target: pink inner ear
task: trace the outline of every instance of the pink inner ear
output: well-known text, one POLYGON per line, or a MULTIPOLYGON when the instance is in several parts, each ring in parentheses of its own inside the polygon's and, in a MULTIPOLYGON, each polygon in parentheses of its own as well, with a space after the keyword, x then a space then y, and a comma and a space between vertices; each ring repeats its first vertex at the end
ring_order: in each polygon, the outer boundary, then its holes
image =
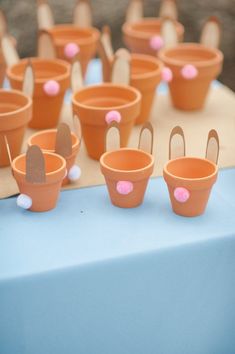
POLYGON ((105 116, 105 120, 107 124, 109 124, 114 121, 117 121, 115 122, 120 123, 121 119, 121 114, 117 111, 112 111, 108 112, 105 116))
POLYGON ((78 45, 75 43, 71 43, 73 42, 66 44, 66 46, 64 48, 64 52, 65 56, 69 59, 72 59, 75 55, 79 53, 80 49, 78 45))
POLYGON ((182 68, 181 72, 182 76, 186 79, 193 79, 198 76, 198 69, 193 65, 190 64, 186 65, 182 68))
POLYGON ((190 193, 186 188, 180 187, 176 187, 178 188, 175 188, 174 192, 174 196, 177 201, 181 203, 185 203, 190 197, 190 193))
POLYGON ((116 189, 119 194, 126 195, 132 192, 134 187, 133 188, 133 183, 129 181, 118 181, 116 187, 116 189))
POLYGON ((54 80, 50 80, 46 82, 43 87, 44 92, 49 96, 54 96, 58 95, 58 94, 60 90, 60 86, 58 82, 54 80))
POLYGON ((168 82, 172 81, 173 77, 173 74, 171 69, 167 67, 164 67, 162 70, 162 80, 166 82, 168 82))
POLYGON ((153 50, 157 50, 156 51, 161 49, 164 45, 164 41, 162 37, 158 35, 151 37, 150 42, 150 46, 153 50))

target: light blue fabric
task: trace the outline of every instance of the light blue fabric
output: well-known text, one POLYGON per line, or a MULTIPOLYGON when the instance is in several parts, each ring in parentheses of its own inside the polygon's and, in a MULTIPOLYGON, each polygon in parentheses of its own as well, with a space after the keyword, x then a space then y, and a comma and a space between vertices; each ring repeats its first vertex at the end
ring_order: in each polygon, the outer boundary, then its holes
POLYGON ((16 208, 15 198, 0 201, 0 350, 0 354, 65 354, 158 354, 235 354, 235 275, 235 169, 220 171, 218 182, 214 187, 205 215, 195 218, 183 218, 172 213, 166 186, 162 178, 155 178, 150 181, 143 206, 135 209, 120 209, 111 205, 105 186, 62 192, 57 209, 46 213, 33 213, 16 208))

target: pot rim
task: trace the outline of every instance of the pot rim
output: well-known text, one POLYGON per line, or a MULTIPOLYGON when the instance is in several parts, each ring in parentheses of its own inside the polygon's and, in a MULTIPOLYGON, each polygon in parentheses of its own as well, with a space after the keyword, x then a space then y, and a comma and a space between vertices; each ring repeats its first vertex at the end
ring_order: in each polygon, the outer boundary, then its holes
POLYGON ((163 61, 166 65, 173 65, 181 68, 183 66, 187 64, 193 64, 194 66, 199 68, 211 66, 220 63, 223 59, 223 53, 218 49, 213 48, 209 48, 204 45, 197 43, 189 42, 191 43, 181 43, 173 47, 162 49, 158 52, 159 59, 163 61), (184 49, 203 50, 207 52, 212 53, 214 54, 214 58, 193 62, 195 61, 177 59, 170 57, 169 59, 168 54, 171 51, 179 50, 179 51, 184 49))
MULTIPOLYGON (((55 153, 48 152, 42 151, 43 155, 50 155, 56 157, 61 160, 62 164, 58 169, 48 173, 45 173, 46 177, 47 177, 55 175, 60 172, 64 169, 66 169, 66 160, 61 156, 55 153)), ((22 171, 16 168, 16 162, 21 158, 27 155, 24 153, 16 157, 12 162, 12 167, 13 171, 14 171, 19 175, 20 175, 24 177, 26 176, 26 172, 22 172, 22 171)))
POLYGON ((145 54, 134 53, 132 54, 131 55, 131 61, 134 60, 142 60, 157 65, 157 68, 149 72, 138 74, 131 74, 131 81, 132 79, 136 80, 141 79, 146 79, 150 78, 154 75, 155 76, 160 75, 163 68, 163 63, 157 58, 153 58, 155 57, 145 54))
POLYGON ((6 73, 9 78, 15 80, 19 82, 23 82, 23 76, 17 75, 11 71, 11 70, 21 64, 27 64, 29 59, 33 63, 35 62, 48 63, 48 62, 53 64, 54 63, 62 67, 67 71, 63 74, 57 75, 50 78, 35 78, 35 84, 41 83, 45 83, 45 82, 53 79, 59 81, 65 80, 69 78, 70 74, 70 64, 64 60, 59 59, 55 58, 56 59, 50 59, 34 57, 28 57, 30 58, 19 59, 21 60, 17 63, 8 68, 7 69, 6 73))
POLYGON ((118 173, 126 173, 131 172, 129 173, 141 172, 145 171, 154 166, 154 156, 142 150, 131 148, 121 148, 119 149, 105 152, 100 158, 100 163, 102 167, 109 170, 110 171, 118 173), (106 156, 121 150, 122 151, 137 151, 145 155, 150 158, 150 163, 144 167, 142 168, 130 170, 122 170, 113 168, 105 164, 104 160, 106 156))
POLYGON ((176 180, 181 181, 205 181, 209 180, 218 174, 218 167, 215 163, 210 160, 205 158, 193 157, 183 156, 185 157, 179 157, 175 159, 170 160, 164 165, 163 172, 167 175, 176 180), (210 164, 214 169, 214 172, 207 176, 203 177, 192 178, 180 177, 169 172, 168 169, 169 164, 177 160, 196 160, 206 162, 210 164))
MULTIPOLYGON (((56 134, 57 130, 56 128, 53 129, 47 129, 39 131, 33 134, 28 138, 27 142, 28 146, 36 145, 38 144, 32 144, 31 141, 33 138, 44 134, 46 133, 55 132, 56 134)), ((71 131, 71 135, 73 135, 74 136, 76 140, 72 147, 73 150, 79 147, 80 141, 76 134, 75 133, 71 131)), ((44 152, 48 152, 56 154, 53 152, 56 150, 49 149, 45 149, 40 147, 44 152)))
POLYGON ((112 110, 116 110, 120 109, 127 108, 138 103, 140 100, 142 96, 140 92, 136 89, 133 87, 129 85, 125 85, 108 83, 102 83, 100 84, 90 85, 79 90, 74 93, 73 92, 72 100, 72 104, 76 106, 78 106, 84 109, 87 109, 95 111, 106 111, 107 109, 111 111, 112 110), (75 97, 78 93, 86 91, 91 90, 98 87, 100 87, 101 90, 103 87, 110 87, 124 89, 130 91, 131 91, 136 95, 135 99, 127 103, 121 105, 109 107, 100 107, 92 106, 85 104, 82 103, 75 99, 75 97))
MULTIPOLYGON (((58 24, 48 29, 48 32, 56 36, 57 34, 60 30, 64 30, 68 32, 71 30, 74 30, 78 32, 86 33, 88 34, 90 38, 81 39, 81 38, 76 39, 76 41, 80 40, 82 44, 88 44, 92 43, 97 40, 100 36, 100 33, 98 29, 92 26, 86 27, 87 28, 80 27, 76 25, 70 24, 58 24)), ((62 40, 58 35, 57 39, 62 41, 62 40)))
MULTIPOLYGON (((144 17, 146 18, 142 18, 142 19, 132 23, 126 22, 122 25, 122 30, 124 34, 129 36, 134 37, 138 39, 143 39, 148 40, 151 36, 150 34, 142 31, 133 29, 134 24, 135 25, 146 24, 150 24, 150 23, 154 24, 158 24, 160 25, 162 21, 162 18, 158 17, 157 18, 153 17, 144 17)), ((174 21, 176 25, 177 31, 177 32, 180 36, 183 35, 184 31, 184 27, 183 24, 178 21, 174 21)))
POLYGON ((0 96, 2 92, 3 93, 7 93, 11 95, 17 94, 19 96, 26 98, 27 101, 25 105, 17 109, 15 109, 9 112, 4 113, 0 113, 0 119, 3 118, 4 118, 13 114, 17 114, 25 110, 26 110, 32 106, 32 98, 25 94, 21 91, 13 89, 9 90, 4 89, 0 89, 0 96))

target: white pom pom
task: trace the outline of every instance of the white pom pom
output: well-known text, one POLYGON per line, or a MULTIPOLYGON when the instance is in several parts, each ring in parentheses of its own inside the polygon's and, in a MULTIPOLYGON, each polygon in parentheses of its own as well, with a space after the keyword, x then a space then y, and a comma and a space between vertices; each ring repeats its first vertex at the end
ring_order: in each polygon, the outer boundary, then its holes
POLYGON ((79 166, 75 165, 73 165, 70 169, 68 173, 68 179, 71 181, 75 181, 79 179, 81 175, 81 170, 79 166))
POLYGON ((18 206, 22 208, 28 210, 26 209, 30 209, 32 205, 32 199, 28 196, 24 194, 20 194, 17 198, 17 201, 16 202, 18 206))

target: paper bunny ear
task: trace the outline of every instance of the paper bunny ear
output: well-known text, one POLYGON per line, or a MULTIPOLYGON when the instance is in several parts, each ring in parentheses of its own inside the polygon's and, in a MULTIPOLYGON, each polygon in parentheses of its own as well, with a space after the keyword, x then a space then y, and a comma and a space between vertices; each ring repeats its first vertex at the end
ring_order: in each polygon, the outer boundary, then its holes
POLYGON ((73 20, 74 24, 80 27, 91 27, 92 25, 92 12, 90 2, 89 0, 77 0, 77 3, 74 9, 73 20))
POLYGON ((103 81, 105 82, 109 82, 110 80, 111 71, 112 67, 112 63, 114 55, 112 46, 111 33, 109 26, 104 26, 102 29, 100 40, 98 44, 98 52, 102 63, 103 81))
POLYGON ((142 19, 143 17, 143 0, 131 0, 128 6, 126 14, 126 22, 127 22, 131 23, 136 22, 142 19))
POLYGON ((4 13, 0 8, 0 37, 6 34, 8 30, 7 27, 7 21, 4 13))
POLYGON ((34 89, 34 85, 35 81, 33 68, 31 62, 29 58, 28 63, 25 69, 23 83, 22 91, 27 95, 31 97, 33 96, 34 89))
POLYGON ((71 79, 71 87, 73 94, 82 88, 83 88, 84 84, 81 65, 80 63, 79 56, 78 54, 73 61, 72 65, 71 66, 71 76, 70 81, 71 79))
POLYGON ((164 18, 169 18, 173 20, 177 20, 178 18, 178 13, 176 4, 175 0, 162 0, 161 3, 159 13, 159 17, 164 18))
POLYGON ((72 143, 71 132, 69 126, 65 123, 61 123, 58 128, 57 130, 55 148, 55 152, 65 158, 71 156, 72 152, 72 143))
POLYGON ((178 38, 177 34, 175 21, 172 20, 168 18, 164 18, 161 25, 161 36, 163 40, 164 46, 164 48, 168 48, 172 46, 174 46, 178 44, 178 38))
POLYGON ((152 125, 150 122, 146 122, 142 127, 140 132, 139 139, 138 149, 148 152, 151 154, 153 153, 154 134, 154 130, 152 125))
POLYGON ((41 150, 38 146, 34 145, 33 145, 28 148, 28 150, 26 154, 26 181, 30 183, 45 183, 46 179, 45 174, 45 162, 43 154, 41 150))
POLYGON ((185 140, 184 133, 181 127, 179 126, 177 126, 173 128, 170 135, 169 144, 169 160, 173 159, 174 158, 185 156, 186 150, 185 140), (174 152, 174 157, 173 154, 173 150, 174 152))
POLYGON ((129 85, 130 81, 131 70, 130 67, 130 61, 131 59, 130 54, 126 49, 120 48, 115 54, 113 63, 112 68, 111 78, 111 82, 117 84, 124 84, 129 85))
POLYGON ((105 151, 111 151, 115 150, 120 149, 121 142, 120 137, 120 128, 118 123, 117 122, 113 122, 109 124, 105 135, 105 151))
POLYGON ((101 36, 101 41, 102 43, 106 54, 109 59, 110 60, 114 59, 113 58, 114 53, 112 45, 111 30, 109 26, 105 25, 104 27, 103 25, 101 36))
POLYGON ((209 132, 208 137, 206 151, 206 158, 210 160, 216 164, 218 163, 219 153, 220 146, 219 141, 219 139, 217 131, 213 129, 209 132))
POLYGON ((4 35, 1 40, 1 46, 3 55, 6 63, 8 67, 12 67, 10 66, 14 65, 20 61, 19 56, 13 44, 11 39, 8 35, 4 35))
POLYGON ((41 30, 39 33, 38 40, 38 56, 44 58, 51 59, 55 59, 56 57, 56 50, 54 44, 53 39, 50 33, 45 30, 41 30))
POLYGON ((37 16, 38 26, 40 30, 47 29, 48 29, 54 26, 54 19, 52 11, 47 1, 48 0, 38 0, 37 3, 37 16))
POLYGON ((202 29, 200 41, 200 43, 210 48, 218 48, 220 44, 221 36, 221 26, 220 22, 218 18, 214 16, 210 16, 204 25, 202 29))

